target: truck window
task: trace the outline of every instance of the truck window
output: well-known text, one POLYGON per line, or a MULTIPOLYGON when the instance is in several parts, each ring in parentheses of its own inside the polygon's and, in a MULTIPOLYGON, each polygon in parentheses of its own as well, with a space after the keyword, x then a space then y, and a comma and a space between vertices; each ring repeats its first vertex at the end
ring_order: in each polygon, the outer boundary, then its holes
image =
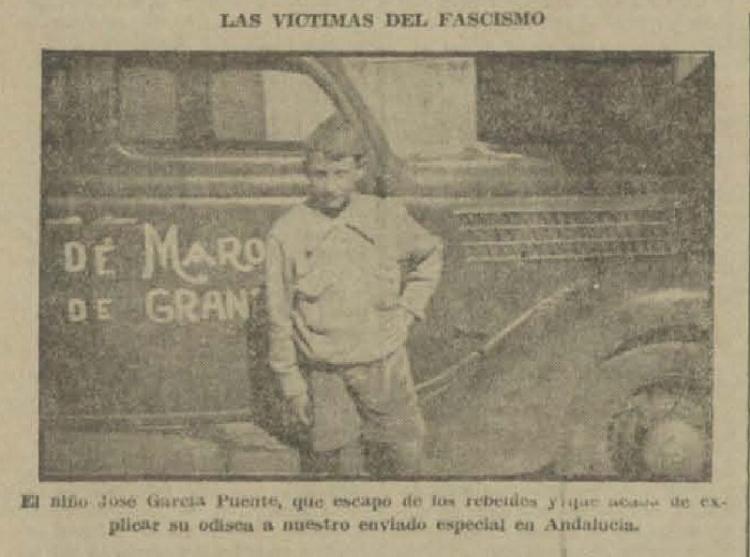
POLYGON ((123 138, 127 141, 177 139, 177 91, 175 75, 170 71, 144 67, 123 68, 120 80, 120 130, 123 138))
POLYGON ((294 149, 322 121, 335 111, 333 103, 327 95, 309 76, 285 69, 262 69, 234 67, 217 64, 215 68, 205 64, 200 66, 170 67, 166 68, 135 65, 121 68, 119 76, 119 136, 122 143, 141 150, 191 151, 196 155, 210 156, 213 152, 294 149))

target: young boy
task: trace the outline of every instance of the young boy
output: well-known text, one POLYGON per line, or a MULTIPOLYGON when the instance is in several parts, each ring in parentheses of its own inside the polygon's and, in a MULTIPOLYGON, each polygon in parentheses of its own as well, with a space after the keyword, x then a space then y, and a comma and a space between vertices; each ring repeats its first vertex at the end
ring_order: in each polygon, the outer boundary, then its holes
POLYGON ((275 222, 267 238, 266 282, 270 329, 270 363, 293 415, 310 431, 310 450, 301 454, 303 470, 316 474, 358 474, 356 455, 363 449, 367 471, 374 475, 411 475, 418 472, 424 426, 404 345, 413 319, 422 319, 427 304, 436 287, 442 268, 442 242, 414 221, 398 201, 357 193, 357 185, 365 176, 366 145, 349 123, 337 114, 320 124, 308 139, 306 169, 309 180, 309 196, 303 204, 294 207, 275 222))

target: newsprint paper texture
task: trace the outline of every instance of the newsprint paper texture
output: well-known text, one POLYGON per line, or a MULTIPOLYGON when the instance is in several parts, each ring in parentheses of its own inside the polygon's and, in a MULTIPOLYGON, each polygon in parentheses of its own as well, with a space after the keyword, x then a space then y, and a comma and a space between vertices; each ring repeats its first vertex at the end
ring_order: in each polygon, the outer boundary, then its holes
POLYGON ((1 410, 0 555, 562 555, 748 555, 748 123, 750 11, 742 2, 337 2, 207 2, 165 0, 161 2, 7 2, 2 27, 2 250, 3 382, 1 410))

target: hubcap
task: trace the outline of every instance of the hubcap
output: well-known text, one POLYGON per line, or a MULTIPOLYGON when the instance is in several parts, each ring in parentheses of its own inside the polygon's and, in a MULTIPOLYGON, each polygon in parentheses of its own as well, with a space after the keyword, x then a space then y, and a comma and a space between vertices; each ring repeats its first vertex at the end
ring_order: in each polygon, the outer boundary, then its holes
POLYGON ((661 387, 654 387, 640 390, 629 398, 624 408, 611 417, 608 429, 608 451, 613 465, 618 474, 628 479, 698 480, 707 478, 710 461, 710 444, 708 432, 709 417, 706 408, 699 402, 700 398, 693 392, 684 388, 672 389, 661 387))

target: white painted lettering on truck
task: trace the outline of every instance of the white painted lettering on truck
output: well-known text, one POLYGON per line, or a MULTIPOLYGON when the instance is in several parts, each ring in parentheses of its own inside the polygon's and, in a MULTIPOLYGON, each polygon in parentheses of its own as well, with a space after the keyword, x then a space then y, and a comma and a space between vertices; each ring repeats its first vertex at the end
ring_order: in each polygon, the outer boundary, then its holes
POLYGON ((114 246, 111 238, 107 237, 103 243, 97 245, 93 247, 94 255, 94 265, 96 274, 102 276, 115 276, 115 271, 108 266, 109 262, 108 258, 108 254, 115 250, 115 246, 114 246))
POLYGON ((110 309, 112 301, 111 299, 104 298, 100 298, 96 300, 95 305, 97 316, 99 320, 111 320, 111 314, 110 309))
MULTIPOLYGON (((84 271, 86 269, 88 258, 86 245, 79 241, 68 241, 63 245, 64 259, 64 268, 67 273, 76 273, 84 271)), ((93 263, 94 271, 97 276, 105 276, 114 277, 116 273, 110 266, 109 254, 115 250, 114 244, 111 238, 107 237, 100 243, 94 245, 92 249, 93 253, 93 263)))
POLYGON ((72 298, 68 300, 68 320, 71 322, 81 322, 86 320, 87 313, 86 304, 84 300, 77 298, 72 298))
POLYGON ((236 269, 245 272, 251 271, 264 261, 265 255, 265 246, 262 240, 255 238, 248 239, 243 246, 237 237, 224 237, 217 240, 218 263, 221 266, 230 264, 236 269), (239 259, 242 254, 247 263, 242 263, 239 259))
POLYGON ((149 320, 158 323, 193 323, 210 320, 224 321, 238 319, 245 320, 249 319, 249 299, 247 290, 243 289, 235 290, 227 289, 223 291, 217 290, 208 290, 201 293, 185 288, 178 288, 172 291, 161 288, 157 288, 147 291, 145 298, 145 311, 149 320))
POLYGON ((86 266, 86 247, 81 241, 69 241, 64 244, 64 268, 66 272, 70 273, 83 271, 86 266))
POLYGON ((228 266, 242 272, 249 272, 257 268, 265 258, 265 247, 261 239, 251 238, 243 243, 235 237, 223 237, 216 240, 215 256, 210 252, 202 242, 198 241, 193 242, 182 258, 179 245, 179 227, 171 224, 163 238, 151 224, 144 224, 145 259, 142 277, 148 279, 152 278, 157 268, 170 269, 184 281, 195 285, 208 283, 208 277, 205 272, 191 273, 185 268, 195 265, 201 265, 209 267, 228 266))
POLYGON ((169 295, 169 291, 161 288, 157 288, 149 291, 146 295, 145 300, 146 314, 150 320, 159 323, 166 323, 174 321, 174 311, 172 305, 166 304, 158 303, 157 297, 164 297, 169 295))
MULTIPOLYGON (((67 313, 68 321, 72 323, 80 323, 89 320, 89 306, 86 300, 79 298, 70 298, 68 301, 67 313)), ((91 301, 94 309, 93 314, 95 319, 99 321, 108 321, 112 319, 110 308, 112 300, 108 298, 97 298, 91 301)))

